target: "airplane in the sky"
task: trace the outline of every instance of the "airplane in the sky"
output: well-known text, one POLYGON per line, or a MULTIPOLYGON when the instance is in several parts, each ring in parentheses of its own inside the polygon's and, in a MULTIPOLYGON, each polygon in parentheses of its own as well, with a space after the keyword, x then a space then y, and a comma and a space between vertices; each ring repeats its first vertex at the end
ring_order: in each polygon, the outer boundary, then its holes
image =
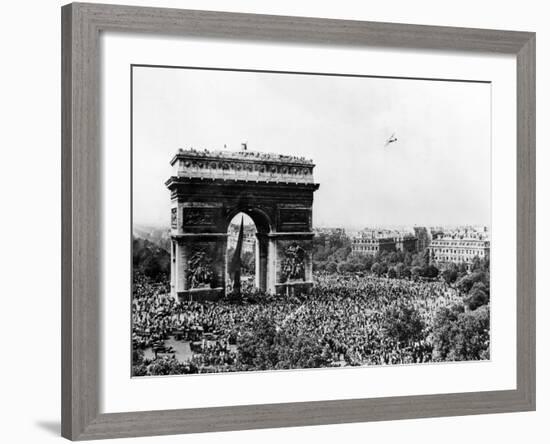
POLYGON ((384 147, 386 147, 392 143, 397 142, 398 139, 395 137, 395 133, 394 132, 386 142, 385 141, 384 147))

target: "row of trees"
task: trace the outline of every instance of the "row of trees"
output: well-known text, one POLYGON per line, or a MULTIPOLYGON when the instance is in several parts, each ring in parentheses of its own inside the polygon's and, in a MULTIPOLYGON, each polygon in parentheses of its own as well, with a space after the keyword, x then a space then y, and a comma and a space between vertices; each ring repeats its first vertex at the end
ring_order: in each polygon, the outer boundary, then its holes
POLYGON ((167 250, 148 240, 140 238, 134 237, 132 245, 132 257, 134 274, 135 272, 141 273, 156 282, 166 279, 170 274, 170 254, 167 250))
POLYGON ((437 278, 440 270, 432 264, 429 249, 419 253, 414 253, 398 251, 390 252, 381 252, 375 255, 368 255, 352 252, 351 243, 348 238, 337 235, 326 235, 322 234, 314 238, 313 264, 314 270, 332 273, 358 272, 371 273, 381 276, 386 276, 394 278, 405 278, 418 277, 437 278))
POLYGON ((451 284, 468 275, 470 271, 489 271, 489 261, 475 257, 470 268, 465 264, 451 264, 440 267, 433 263, 433 254, 429 249, 416 253, 397 251, 389 252, 385 251, 372 255, 368 255, 352 252, 350 238, 336 234, 329 235, 321 234, 314 238, 313 245, 313 266, 315 271, 324 271, 330 273, 360 272, 376 274, 378 276, 387 276, 393 278, 413 278, 417 277, 434 278, 441 277, 446 283, 451 284))

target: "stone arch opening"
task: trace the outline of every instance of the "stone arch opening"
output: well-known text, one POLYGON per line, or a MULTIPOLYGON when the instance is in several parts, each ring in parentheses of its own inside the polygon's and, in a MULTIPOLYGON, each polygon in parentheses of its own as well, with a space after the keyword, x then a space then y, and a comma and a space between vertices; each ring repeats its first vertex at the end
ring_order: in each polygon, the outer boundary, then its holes
MULTIPOLYGON (((250 205, 239 205, 228 212, 227 219, 227 231, 229 235, 226 262, 226 279, 231 279, 228 271, 233 252, 232 245, 235 241, 235 231, 233 223, 240 224, 240 215, 245 215, 254 227, 252 252, 254 259, 254 277, 253 286, 257 289, 264 292, 267 292, 268 270, 268 238, 269 234, 272 230, 272 224, 267 214, 256 208, 250 205)), ((250 247, 250 228, 245 228, 245 238, 243 256, 243 260, 247 261, 249 257, 246 249, 250 247)), ((250 268, 248 265, 244 268, 250 268)))
POLYGON ((258 233, 267 234, 271 232, 273 224, 268 215, 259 208, 255 208, 253 204, 250 203, 246 204, 239 204, 233 208, 229 209, 226 217, 226 224, 228 228, 231 222, 238 214, 243 213, 251 219, 255 226, 258 233))

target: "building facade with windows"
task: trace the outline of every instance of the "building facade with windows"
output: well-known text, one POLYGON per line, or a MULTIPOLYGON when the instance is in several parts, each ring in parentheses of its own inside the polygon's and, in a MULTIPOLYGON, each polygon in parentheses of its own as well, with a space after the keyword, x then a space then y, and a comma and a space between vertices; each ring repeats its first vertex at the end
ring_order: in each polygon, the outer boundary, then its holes
POLYGON ((482 259, 488 259, 490 255, 490 241, 482 235, 465 237, 444 235, 432 240, 430 247, 431 254, 434 262, 439 263, 464 263, 471 265, 475 257, 482 259))
POLYGON ((397 231, 387 230, 369 231, 364 231, 353 237, 351 242, 352 252, 367 255, 375 255, 381 252, 391 252, 400 251, 415 252, 417 249, 417 238, 410 233, 397 231))
POLYGON ((368 255, 375 255, 383 251, 391 252, 396 250, 396 244, 394 238, 384 238, 368 237, 358 236, 352 239, 352 252, 357 253, 368 255))

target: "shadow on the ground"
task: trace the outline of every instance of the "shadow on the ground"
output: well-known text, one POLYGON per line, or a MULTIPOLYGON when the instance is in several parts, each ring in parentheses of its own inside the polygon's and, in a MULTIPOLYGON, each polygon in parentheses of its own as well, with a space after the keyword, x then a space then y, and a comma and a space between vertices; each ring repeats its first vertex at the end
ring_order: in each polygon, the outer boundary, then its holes
POLYGON ((37 421, 36 424, 38 427, 54 435, 59 436, 61 435, 61 425, 59 421, 37 421))

